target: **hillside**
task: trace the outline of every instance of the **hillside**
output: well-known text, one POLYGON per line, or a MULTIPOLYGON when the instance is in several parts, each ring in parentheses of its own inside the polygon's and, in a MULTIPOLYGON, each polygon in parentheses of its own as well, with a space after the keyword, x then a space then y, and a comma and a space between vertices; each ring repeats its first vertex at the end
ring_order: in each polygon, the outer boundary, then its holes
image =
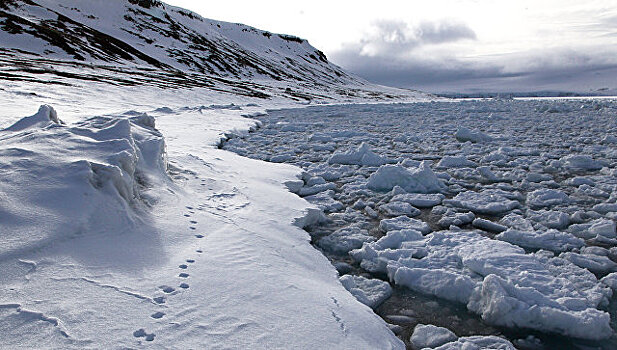
POLYGON ((244 25, 206 19, 195 13, 154 0, 77 1, 73 0, 8 0, 0 3, 0 79, 40 81, 51 83, 63 83, 63 78, 74 78, 125 85, 152 85, 162 87, 202 87, 236 94, 265 98, 281 96, 301 101, 323 100, 328 101, 338 98, 364 98, 379 99, 406 98, 425 95, 417 92, 375 86, 329 62, 325 55, 303 39, 288 35, 270 33, 244 25))

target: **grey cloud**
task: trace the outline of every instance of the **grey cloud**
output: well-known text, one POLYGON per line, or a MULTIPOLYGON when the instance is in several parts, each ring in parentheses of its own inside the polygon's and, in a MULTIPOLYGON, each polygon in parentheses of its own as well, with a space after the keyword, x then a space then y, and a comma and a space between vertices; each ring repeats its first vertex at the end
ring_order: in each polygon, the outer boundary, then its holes
POLYGON ((374 56, 370 57, 359 55, 357 50, 350 46, 345 50, 332 55, 332 59, 344 67, 368 80, 381 84, 409 88, 423 89, 434 92, 504 91, 558 90, 584 92, 593 87, 598 88, 606 87, 617 88, 617 60, 614 52, 607 51, 587 53, 569 49, 556 49, 539 52, 529 52, 470 60, 464 60, 445 56, 441 57, 413 55, 402 58, 396 58, 385 56, 374 56))

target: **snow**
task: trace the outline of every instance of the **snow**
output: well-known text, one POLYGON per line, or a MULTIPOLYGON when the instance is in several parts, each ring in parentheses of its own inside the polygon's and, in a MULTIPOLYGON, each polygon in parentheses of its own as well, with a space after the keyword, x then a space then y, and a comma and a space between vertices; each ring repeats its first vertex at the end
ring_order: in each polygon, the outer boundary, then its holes
MULTIPOLYGON (((301 171, 293 166, 250 160, 216 148, 224 134, 245 134, 257 124, 240 114, 255 113, 263 108, 243 106, 239 109, 181 108, 183 99, 163 101, 168 95, 157 90, 140 90, 111 107, 132 110, 138 107, 149 114, 116 112, 84 91, 57 101, 58 108, 42 107, 36 118, 28 118, 0 133, 3 180, 0 193, 11 193, 10 200, 1 200, 0 209, 3 224, 1 256, 2 286, 9 286, 0 297, 3 323, 10 327, 1 337, 3 345, 37 347, 44 342, 56 348, 110 347, 139 347, 151 342, 160 347, 190 347, 205 340, 215 349, 233 344, 247 348, 260 348, 266 343, 300 347, 403 348, 403 343, 394 336, 382 319, 370 312, 341 286, 335 269, 321 253, 310 245, 309 235, 299 227, 317 223, 324 214, 287 190, 286 184, 297 189, 301 171), (67 121, 64 125, 51 121, 55 118, 67 121), (169 109, 155 111, 163 102, 169 109), (297 307, 307 311, 297 318, 297 307), (153 105, 148 108, 130 99, 153 105)), ((201 92, 186 93, 185 98, 211 96, 212 100, 230 98, 201 92)), ((99 86, 109 96, 127 96, 114 88, 99 86)))
POLYGON ((417 349, 428 348, 434 348, 457 340, 457 336, 452 332, 446 328, 430 325, 418 324, 414 329, 412 336, 411 334, 410 342, 413 347, 417 349))

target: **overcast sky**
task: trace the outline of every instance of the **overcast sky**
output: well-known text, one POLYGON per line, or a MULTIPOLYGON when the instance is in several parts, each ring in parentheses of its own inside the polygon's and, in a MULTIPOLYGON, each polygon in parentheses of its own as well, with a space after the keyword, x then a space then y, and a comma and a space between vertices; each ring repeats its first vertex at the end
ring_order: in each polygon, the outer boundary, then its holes
POLYGON ((207 18, 242 23, 273 32, 291 34, 308 39, 312 45, 325 52, 331 61, 371 81, 387 85, 421 89, 434 92, 507 91, 534 91, 543 90, 586 91, 603 88, 617 89, 617 0, 502 0, 456 0, 406 1, 384 0, 367 2, 322 0, 302 1, 237 1, 166 0, 167 3, 192 10, 207 18))

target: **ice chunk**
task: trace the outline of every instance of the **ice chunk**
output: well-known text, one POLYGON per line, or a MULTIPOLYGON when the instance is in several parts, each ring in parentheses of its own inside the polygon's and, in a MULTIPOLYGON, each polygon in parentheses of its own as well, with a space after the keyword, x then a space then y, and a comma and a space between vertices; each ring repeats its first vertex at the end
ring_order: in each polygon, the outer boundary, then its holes
POLYGON ((504 226, 481 218, 477 218, 473 220, 472 224, 473 226, 486 231, 498 233, 502 232, 508 229, 504 226))
POLYGON ((604 275, 608 273, 617 271, 617 264, 605 256, 601 256, 588 254, 581 254, 570 252, 560 254, 561 258, 568 260, 580 267, 585 268, 592 272, 597 274, 604 275))
POLYGON ((418 168, 409 169, 399 165, 383 165, 374 173, 369 177, 367 185, 368 188, 375 191, 389 191, 396 186, 399 186, 409 193, 436 193, 446 190, 446 187, 430 168, 428 161, 423 161, 418 168))
POLYGON ((447 343, 434 349, 435 350, 489 350, 516 350, 513 344, 507 340, 496 336, 471 336, 469 337, 461 337, 456 341, 447 343))
POLYGON ((581 170, 597 170, 601 169, 604 165, 603 163, 595 160, 591 157, 587 155, 569 155, 564 157, 559 160, 564 163, 566 167, 581 170))
POLYGON ((540 224, 547 228, 562 229, 566 228, 570 222, 569 215, 563 212, 559 211, 549 211, 545 210, 537 211, 533 211, 529 210, 527 213, 527 217, 531 220, 540 224))
POLYGON ((538 293, 541 289, 531 289, 524 286, 514 284, 512 280, 507 280, 492 273, 485 278, 480 288, 475 292, 468 305, 469 309, 481 315, 483 319, 489 323, 509 327, 519 327, 532 328, 544 331, 560 333, 566 335, 579 338, 598 340, 610 337, 613 332, 609 325, 610 317, 608 313, 592 308, 585 308, 577 303, 575 309, 568 309, 564 308, 571 299, 566 297, 555 300, 548 299, 542 293, 538 293))
POLYGON ((460 193, 451 200, 444 200, 444 202, 453 205, 453 206, 470 210, 475 213, 493 215, 507 212, 520 206, 519 202, 514 200, 510 200, 500 194, 490 191, 477 192, 469 191, 460 193))
POLYGON ((617 272, 614 272, 607 275, 601 279, 601 282, 605 284, 607 286, 612 289, 613 293, 617 293, 617 272))
POLYGON ((421 211, 414 207, 410 204, 406 202, 402 202, 392 201, 379 207, 380 210, 389 216, 402 216, 400 215, 415 216, 420 215, 421 211))
POLYGON ((430 226, 426 223, 422 221, 415 219, 410 218, 407 216, 400 216, 390 219, 384 219, 380 221, 379 227, 382 231, 386 232, 396 230, 410 229, 415 230, 424 234, 431 232, 430 226))
POLYGON ((463 156, 444 156, 437 165, 437 167, 446 168, 451 168, 472 167, 476 167, 477 163, 469 160, 463 156))
POLYGON ((392 295, 392 288, 387 282, 376 279, 370 279, 360 276, 345 275, 339 278, 343 286, 360 302, 374 309, 380 305, 392 295))
POLYGON ((548 207, 565 203, 569 202, 569 196, 564 192, 559 190, 543 188, 532 192, 527 195, 527 205, 533 208, 537 208, 548 207))
POLYGON ((445 197, 443 194, 432 194, 410 193, 406 193, 404 194, 398 194, 394 196, 391 200, 393 202, 407 202, 415 207, 424 208, 432 207, 441 204, 441 203, 445 197))
POLYGON ((410 342, 413 347, 417 349, 427 348, 434 348, 450 342, 456 341, 458 337, 453 332, 446 328, 430 325, 418 324, 414 329, 413 333, 410 339, 410 342))
POLYGON ((465 142, 469 141, 473 143, 477 143, 489 141, 493 139, 485 133, 478 131, 473 131, 465 127, 460 127, 455 134, 456 139, 461 142, 465 142))
POLYGON ((318 245, 324 249, 333 253, 342 254, 346 254, 350 251, 362 247, 363 243, 367 242, 371 242, 375 240, 375 237, 369 235, 367 231, 355 226, 349 226, 336 230, 331 234, 322 238, 318 241, 318 245))
POLYGON ((585 242, 581 239, 573 236, 572 234, 551 229, 544 232, 528 232, 511 229, 509 229, 494 238, 504 241, 526 248, 535 249, 544 249, 556 252, 561 252, 570 250, 584 246, 585 242))
POLYGON ((371 151, 369 145, 366 143, 362 143, 360 147, 354 150, 349 150, 348 152, 340 153, 336 153, 329 158, 328 163, 333 164, 360 165, 369 166, 379 166, 387 163, 387 160, 378 155, 371 151))

